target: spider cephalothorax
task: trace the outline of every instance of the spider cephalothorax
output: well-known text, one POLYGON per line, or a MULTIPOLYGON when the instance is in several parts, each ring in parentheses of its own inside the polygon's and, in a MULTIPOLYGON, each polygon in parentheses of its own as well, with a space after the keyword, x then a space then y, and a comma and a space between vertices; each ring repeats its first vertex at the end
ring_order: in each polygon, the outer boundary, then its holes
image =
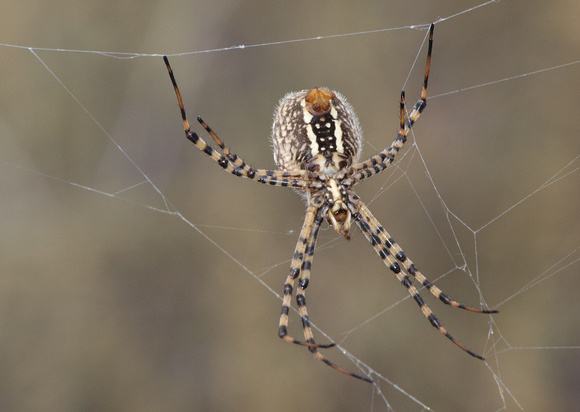
POLYGON ((406 136, 426 106, 427 90, 433 40, 433 25, 431 25, 424 81, 421 96, 407 117, 405 115, 405 94, 401 92, 399 132, 391 145, 363 162, 359 162, 362 135, 354 110, 339 93, 323 88, 315 88, 287 94, 275 110, 272 137, 275 161, 280 170, 254 169, 229 149, 205 122, 198 117, 199 121, 220 148, 221 152, 211 147, 191 129, 184 110, 182 99, 167 57, 164 58, 178 101, 187 138, 229 173, 273 186, 291 187, 307 197, 306 216, 298 240, 285 284, 278 334, 285 341, 305 346, 319 359, 335 369, 362 380, 373 382, 370 378, 347 371, 325 358, 318 349, 331 347, 335 344, 319 344, 315 342, 306 307, 305 290, 309 284, 313 255, 321 223, 326 219, 337 232, 348 239, 352 218, 385 264, 405 287, 431 325, 462 349, 477 358, 484 359, 465 347, 450 335, 423 300, 412 281, 414 279, 445 304, 477 313, 496 313, 497 311, 471 308, 453 300, 433 284, 422 274, 352 189, 354 185, 385 170, 392 162, 406 140, 406 136), (288 335, 289 312, 296 278, 300 283, 295 292, 305 340, 298 340, 288 335))

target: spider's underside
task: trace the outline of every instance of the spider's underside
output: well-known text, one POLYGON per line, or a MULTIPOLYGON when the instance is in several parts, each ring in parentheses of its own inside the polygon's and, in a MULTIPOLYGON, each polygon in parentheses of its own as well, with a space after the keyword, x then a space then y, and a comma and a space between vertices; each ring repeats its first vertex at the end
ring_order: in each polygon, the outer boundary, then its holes
POLYGON ((276 109, 272 135, 275 161, 280 170, 254 169, 229 150, 208 125, 198 116, 199 121, 221 149, 221 153, 210 146, 191 129, 184 110, 182 99, 167 57, 163 56, 177 97, 187 138, 228 172, 269 185, 292 187, 305 196, 307 203, 306 215, 284 287, 284 294, 278 335, 286 341, 305 346, 319 359, 335 369, 364 381, 373 382, 370 378, 347 371, 325 358, 318 349, 331 347, 335 344, 319 344, 315 342, 306 309, 305 290, 309 282, 314 250, 321 223, 324 219, 340 234, 348 239, 352 220, 356 223, 382 260, 406 288, 431 324, 455 344, 475 358, 485 359, 465 347, 451 336, 424 302, 411 280, 412 277, 444 303, 459 308, 478 313, 498 313, 494 310, 481 310, 466 306, 453 300, 434 285, 420 272, 352 189, 355 184, 386 169, 405 142, 408 133, 426 106, 427 89, 433 40, 433 25, 431 25, 424 81, 421 96, 409 115, 405 117, 405 94, 401 92, 400 109, 400 130, 392 145, 364 162, 359 162, 362 136, 355 112, 342 95, 324 88, 315 88, 287 94, 276 109), (296 278, 300 282, 296 292, 296 300, 301 318, 305 340, 298 340, 288 335, 289 312, 296 278))

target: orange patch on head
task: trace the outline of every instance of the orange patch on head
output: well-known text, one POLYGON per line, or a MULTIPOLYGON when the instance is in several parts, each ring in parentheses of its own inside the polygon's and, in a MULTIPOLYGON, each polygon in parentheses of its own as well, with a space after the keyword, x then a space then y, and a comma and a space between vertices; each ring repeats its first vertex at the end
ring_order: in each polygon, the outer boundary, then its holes
POLYGON ((335 94, 332 91, 320 88, 312 88, 308 93, 305 99, 307 104, 307 108, 309 112, 313 115, 320 115, 328 113, 330 110, 330 103, 331 99, 335 98, 335 94))

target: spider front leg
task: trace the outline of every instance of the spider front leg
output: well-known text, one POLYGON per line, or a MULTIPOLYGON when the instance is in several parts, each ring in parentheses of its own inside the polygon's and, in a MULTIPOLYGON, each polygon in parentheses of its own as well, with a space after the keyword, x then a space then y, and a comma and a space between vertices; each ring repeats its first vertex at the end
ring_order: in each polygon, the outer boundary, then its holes
POLYGON ((329 348, 335 346, 335 343, 325 344, 317 344, 314 339, 307 311, 305 295, 305 290, 309 283, 312 260, 318 233, 326 208, 321 208, 321 204, 311 205, 307 210, 305 219, 291 264, 290 273, 287 278, 284 287, 284 294, 279 327, 279 337, 288 342, 308 347, 309 351, 321 361, 340 372, 367 382, 373 382, 372 380, 349 371, 335 364, 322 355, 317 349, 322 348, 329 348), (287 334, 292 294, 294 289, 294 281, 299 278, 299 286, 296 292, 296 299, 303 327, 304 341, 298 340, 287 334))
POLYGON ((197 119, 200 123, 212 137, 223 152, 223 154, 209 145, 196 133, 192 131, 186 114, 181 94, 167 56, 163 56, 178 102, 181 113, 186 138, 192 142, 198 149, 207 155, 226 171, 236 176, 252 179, 261 183, 276 186, 285 186, 302 189, 310 189, 318 187, 316 184, 305 178, 305 171, 284 171, 278 170, 256 169, 251 167, 234 153, 229 150, 213 130, 199 117, 197 119))
POLYGON ((407 274, 408 273, 416 279, 441 301, 446 304, 473 312, 487 314, 498 313, 498 310, 482 310, 466 306, 453 300, 430 282, 414 265, 406 256, 401 248, 372 214, 365 204, 355 198, 355 203, 350 205, 351 212, 358 225, 383 261, 407 289, 420 308, 422 312, 432 325, 456 345, 473 357, 484 361, 484 357, 475 353, 456 340, 443 326, 431 310, 423 300, 416 288, 412 285, 411 280, 407 274), (406 274, 401 268, 400 263, 405 268, 406 274))
POLYGON ((305 220, 301 231, 299 237, 291 264, 290 272, 284 285, 284 295, 279 326, 279 336, 286 341, 305 346, 317 348, 328 348, 334 346, 334 344, 315 344, 307 313, 304 291, 308 284, 310 276, 310 272, 314 249, 319 228, 322 221, 322 216, 321 209, 317 206, 310 205, 307 210, 305 220), (289 313, 292 295, 294 291, 294 282, 300 276, 300 283, 299 288, 296 293, 296 299, 302 321, 305 341, 298 340, 288 335, 287 331, 289 319, 289 313))
POLYGON ((382 172, 392 164, 397 154, 404 145, 407 139, 407 135, 425 108, 427 103, 427 90, 430 71, 433 42, 434 23, 430 25, 428 51, 422 90, 420 98, 415 104, 407 120, 405 114, 405 92, 401 91, 400 105, 399 109, 400 113, 400 127, 399 132, 390 146, 366 161, 353 166, 348 172, 349 176, 344 182, 352 186, 361 180, 375 175, 382 172))

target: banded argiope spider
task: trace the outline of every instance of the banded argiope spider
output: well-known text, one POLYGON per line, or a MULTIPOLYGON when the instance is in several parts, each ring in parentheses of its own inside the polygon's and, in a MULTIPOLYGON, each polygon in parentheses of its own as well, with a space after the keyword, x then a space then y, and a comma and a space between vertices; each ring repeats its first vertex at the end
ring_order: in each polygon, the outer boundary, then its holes
POLYGON ((290 271, 284 284, 283 301, 278 334, 285 341, 305 346, 319 359, 336 370, 365 381, 372 382, 370 378, 347 371, 324 357, 317 349, 333 347, 335 343, 319 344, 315 342, 306 307, 305 290, 309 283, 314 250, 321 223, 325 220, 341 235, 348 240, 352 218, 383 261, 406 288, 430 323, 457 346, 476 358, 485 359, 468 349, 449 334, 423 300, 411 280, 411 276, 445 304, 477 313, 498 313, 494 310, 482 310, 466 306, 452 299, 433 284, 422 274, 352 189, 354 185, 385 170, 405 143, 407 135, 426 106, 427 89, 433 40, 433 23, 430 27, 427 59, 423 86, 420 98, 406 119, 405 114, 405 93, 401 92, 400 107, 400 130, 392 145, 364 162, 359 162, 362 135, 354 110, 342 95, 324 88, 315 88, 287 94, 276 109, 272 135, 275 161, 280 170, 254 169, 229 149, 210 127, 200 117, 196 118, 221 149, 221 153, 210 146, 190 128, 176 81, 166 55, 164 59, 179 103, 186 136, 190 141, 229 173, 268 185, 290 187, 305 195, 307 202, 306 216, 291 263, 290 271), (289 312, 296 278, 300 283, 296 291, 296 300, 301 318, 305 340, 298 340, 287 334, 289 312))

